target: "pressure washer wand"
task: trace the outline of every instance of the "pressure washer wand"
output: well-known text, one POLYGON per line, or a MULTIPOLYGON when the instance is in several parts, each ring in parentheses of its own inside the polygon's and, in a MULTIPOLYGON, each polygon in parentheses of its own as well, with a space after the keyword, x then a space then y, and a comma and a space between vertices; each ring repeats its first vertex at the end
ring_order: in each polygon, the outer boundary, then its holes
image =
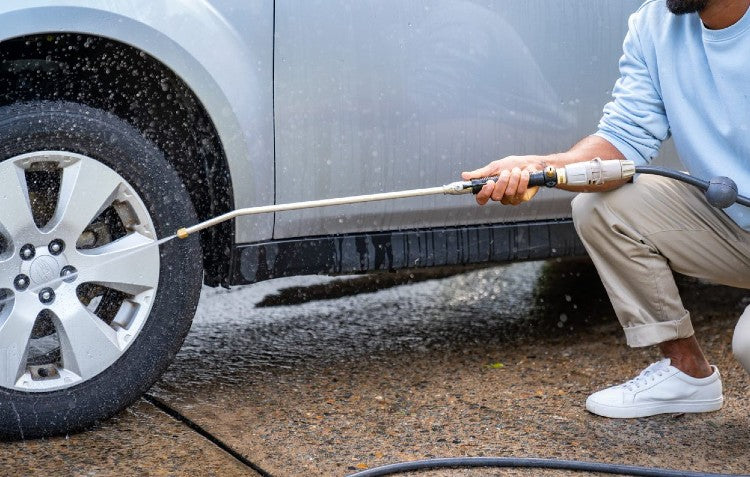
MULTIPOLYGON (((435 195, 458 195, 470 193, 477 194, 489 180, 497 181, 498 176, 466 181, 459 181, 437 187, 345 197, 253 207, 234 210, 189 227, 181 228, 176 233, 178 238, 183 239, 194 233, 234 218, 242 216, 331 206, 435 195)), ((604 161, 597 159, 594 161, 566 166, 562 168, 547 167, 544 171, 535 172, 530 175, 529 187, 539 186, 555 187, 559 184, 571 183, 583 185, 632 176, 633 162, 612 160, 604 161)))
POLYGON ((177 237, 183 239, 196 232, 234 218, 240 216, 305 209, 360 203, 397 199, 423 196, 447 194, 454 195, 463 194, 472 192, 473 180, 464 182, 455 182, 437 187, 353 196, 273 205, 237 209, 189 227, 181 228, 176 233, 177 237))
MULTIPOLYGON (((736 202, 750 207, 750 198, 739 196, 736 184, 728 177, 719 177, 706 181, 672 170, 650 166, 635 166, 632 161, 622 160, 602 160, 598 158, 591 161, 570 164, 561 168, 547 167, 542 171, 530 173, 529 187, 542 186, 552 188, 560 185, 577 186, 599 185, 607 182, 628 180, 637 173, 643 173, 661 175, 686 182, 704 190, 709 203, 720 208, 725 208, 736 202)), ((477 194, 489 180, 498 181, 497 176, 467 181, 460 181, 436 187, 326 199, 237 209, 189 227, 180 228, 175 235, 182 240, 194 233, 228 220, 242 216, 350 204, 435 195, 458 195, 470 193, 477 194)))

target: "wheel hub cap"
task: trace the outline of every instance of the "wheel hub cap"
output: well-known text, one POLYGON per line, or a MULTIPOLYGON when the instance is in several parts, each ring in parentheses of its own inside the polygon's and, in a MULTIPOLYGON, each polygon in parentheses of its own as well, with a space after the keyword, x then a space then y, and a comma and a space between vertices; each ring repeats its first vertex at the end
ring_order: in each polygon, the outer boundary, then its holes
POLYGON ((132 343, 147 319, 157 290, 159 274, 159 253, 155 229, 148 210, 133 187, 115 171, 97 160, 77 154, 59 151, 45 151, 26 154, 0 162, 0 387, 29 392, 63 389, 90 379, 113 365, 132 343))
POLYGON ((67 263, 61 255, 56 256, 38 254, 38 256, 32 260, 27 273, 22 267, 21 272, 29 276, 32 282, 32 287, 47 286, 53 289, 59 287, 61 281, 56 279, 60 277, 60 272, 67 263))

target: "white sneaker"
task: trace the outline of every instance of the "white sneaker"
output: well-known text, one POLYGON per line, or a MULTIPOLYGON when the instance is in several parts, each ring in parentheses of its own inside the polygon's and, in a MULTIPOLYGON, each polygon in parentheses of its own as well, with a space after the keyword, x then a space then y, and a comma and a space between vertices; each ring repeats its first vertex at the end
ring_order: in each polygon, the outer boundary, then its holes
POLYGON ((718 369, 714 365, 712 375, 705 378, 694 378, 672 366, 670 359, 666 358, 649 366, 637 377, 623 384, 604 389, 589 396, 586 402, 586 410, 598 415, 613 418, 627 418, 644 417, 664 413, 695 413, 719 410, 723 405, 722 385, 718 369))

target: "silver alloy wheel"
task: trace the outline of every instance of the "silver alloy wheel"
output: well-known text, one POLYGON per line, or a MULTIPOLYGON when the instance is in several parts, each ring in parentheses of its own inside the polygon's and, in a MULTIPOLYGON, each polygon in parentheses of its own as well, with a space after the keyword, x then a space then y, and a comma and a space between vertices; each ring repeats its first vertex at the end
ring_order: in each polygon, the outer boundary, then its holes
POLYGON ((159 280, 160 260, 156 232, 147 208, 131 185, 115 171, 93 158, 64 151, 41 151, 22 155, 0 162, 0 387, 29 392, 57 390, 75 385, 94 377, 112 365, 135 339, 149 316, 159 280))

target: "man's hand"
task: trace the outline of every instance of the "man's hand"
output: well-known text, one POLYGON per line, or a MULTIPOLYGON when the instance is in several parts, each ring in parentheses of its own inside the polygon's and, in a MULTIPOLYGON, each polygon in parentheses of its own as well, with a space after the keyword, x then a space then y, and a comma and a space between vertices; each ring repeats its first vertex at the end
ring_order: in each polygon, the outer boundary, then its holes
MULTIPOLYGON (((480 206, 486 204, 490 199, 506 204, 516 205, 529 200, 537 193, 539 187, 528 188, 529 177, 531 172, 541 171, 548 166, 559 168, 574 163, 591 160, 596 157, 611 159, 625 159, 624 155, 610 143, 606 140, 598 136, 592 135, 581 140, 568 151, 544 156, 529 155, 525 156, 510 156, 494 161, 483 167, 470 172, 462 172, 463 180, 479 179, 499 175, 497 183, 489 181, 475 197, 480 206)), ((601 191, 611 190, 622 185, 625 181, 587 187, 558 185, 562 189, 576 192, 601 191)))
POLYGON ((497 182, 490 180, 486 184, 476 196, 476 200, 479 205, 485 205, 490 199, 508 205, 516 205, 532 199, 540 187, 528 187, 530 173, 543 170, 547 163, 548 156, 509 156, 502 159, 496 160, 481 168, 468 172, 461 173, 463 180, 477 179, 492 176, 499 176, 497 182))

